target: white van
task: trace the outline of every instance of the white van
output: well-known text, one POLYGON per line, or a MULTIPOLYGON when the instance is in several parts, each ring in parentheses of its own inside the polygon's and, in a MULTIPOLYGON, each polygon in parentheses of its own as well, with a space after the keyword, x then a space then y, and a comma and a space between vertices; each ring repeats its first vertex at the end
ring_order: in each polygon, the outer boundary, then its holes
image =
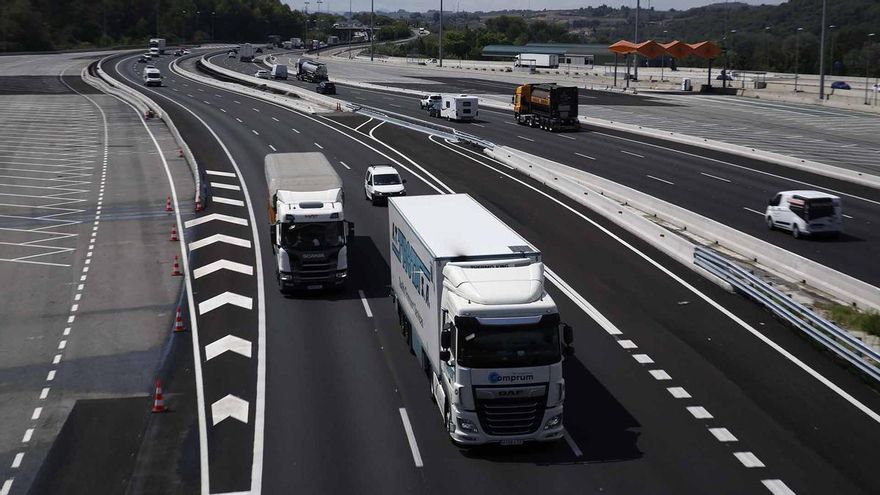
POLYGON ((790 231, 795 238, 799 238, 805 235, 811 236, 823 234, 835 236, 842 230, 843 220, 841 201, 839 197, 818 191, 800 190, 784 191, 777 194, 769 201, 765 216, 766 224, 771 230, 777 228, 790 231))
POLYGON ((155 68, 145 68, 143 74, 144 86, 162 86, 162 76, 159 70, 155 68))
POLYGON ((441 103, 440 117, 449 120, 455 120, 459 121, 466 120, 474 120, 478 115, 478 98, 465 95, 443 95, 441 103))
POLYGON ((149 50, 150 55, 153 57, 159 57, 160 55, 160 49, 157 47, 151 47, 149 50))

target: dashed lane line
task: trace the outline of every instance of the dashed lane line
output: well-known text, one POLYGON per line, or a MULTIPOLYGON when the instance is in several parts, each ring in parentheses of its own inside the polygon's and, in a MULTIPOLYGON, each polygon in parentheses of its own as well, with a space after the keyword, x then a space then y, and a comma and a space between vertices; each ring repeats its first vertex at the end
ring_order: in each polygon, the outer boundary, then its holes
POLYGON ((313 143, 313 144, 320 149, 324 149, 324 147, 318 143, 317 142, 313 143))
POLYGON ((349 166, 344 162, 340 161, 340 164, 348 170, 351 170, 351 167, 349 166))
POLYGON ((700 174, 707 177, 717 180, 722 181, 727 183, 731 183, 732 181, 728 179, 710 174, 702 172, 700 174))
POLYGON ((213 195, 211 197, 211 201, 224 204, 241 207, 245 206, 244 202, 240 200, 213 195))
POLYGON ((412 427, 405 408, 401 407, 399 411, 404 428, 416 467, 423 467, 424 465, 416 440, 412 427))
POLYGON ((647 175, 645 176, 656 181, 662 182, 670 185, 674 185, 674 182, 669 181, 652 175, 647 175))
POLYGON ((596 160, 596 158, 591 156, 586 155, 581 153, 575 152, 574 154, 578 156, 592 160, 596 160))
POLYGON ((364 291, 359 289, 358 292, 367 317, 372 318, 373 318, 373 314, 370 307, 367 299, 364 292, 362 292, 364 291))
POLYGON ((751 452, 735 452, 734 455, 746 468, 762 468, 766 465, 751 452))
POLYGON ((640 158, 645 158, 644 156, 636 153, 631 152, 624 150, 620 150, 620 152, 626 154, 640 158))
POLYGON ((274 152, 278 151, 277 150, 273 145, 269 144, 268 147, 274 152))

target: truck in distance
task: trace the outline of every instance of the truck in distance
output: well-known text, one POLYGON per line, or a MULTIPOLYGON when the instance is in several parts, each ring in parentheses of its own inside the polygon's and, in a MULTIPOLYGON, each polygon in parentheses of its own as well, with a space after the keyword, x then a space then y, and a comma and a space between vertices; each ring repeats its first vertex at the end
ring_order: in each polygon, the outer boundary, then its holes
POLYGON ((276 153, 265 155, 265 174, 268 188, 270 241, 276 260, 276 277, 281 292, 300 289, 312 290, 342 287, 347 277, 347 249, 354 235, 354 224, 344 219, 342 180, 322 152, 306 152, 302 153, 276 153))
POLYGON ((239 51, 239 58, 241 62, 252 62, 254 58, 256 51, 253 45, 249 43, 245 43, 240 46, 239 51))
POLYGON ((521 125, 536 127, 554 132, 562 130, 580 130, 580 124, 578 117, 578 88, 574 86, 568 87, 542 83, 540 84, 524 84, 516 88, 514 99, 514 119, 521 125))
POLYGON ((291 38, 290 40, 291 46, 292 48, 297 49, 301 48, 303 47, 303 43, 302 39, 298 38, 291 38))
POLYGON ((523 53, 515 56, 515 66, 518 67, 545 68, 558 68, 559 64, 558 59, 558 55, 553 54, 527 53, 523 53))
POLYGON ((544 271, 541 252, 467 194, 394 197, 389 199, 391 287, 403 335, 429 380, 431 396, 435 400, 451 440, 458 446, 489 444, 514 445, 529 441, 553 441, 563 438, 563 404, 565 396, 562 361, 573 354, 573 334, 570 326, 561 324, 558 309, 543 285, 544 271))
POLYGON ((288 79, 288 74, 287 65, 281 64, 274 64, 271 69, 271 77, 274 79, 281 79, 285 80, 288 79))
POLYGON ((166 40, 162 38, 154 38, 149 40, 149 47, 152 51, 153 48, 157 49, 158 55, 162 55, 165 53, 166 45, 166 40))
POLYGON ((328 80, 327 68, 325 64, 306 58, 298 58, 296 64, 297 71, 295 79, 308 82, 319 82, 328 80))

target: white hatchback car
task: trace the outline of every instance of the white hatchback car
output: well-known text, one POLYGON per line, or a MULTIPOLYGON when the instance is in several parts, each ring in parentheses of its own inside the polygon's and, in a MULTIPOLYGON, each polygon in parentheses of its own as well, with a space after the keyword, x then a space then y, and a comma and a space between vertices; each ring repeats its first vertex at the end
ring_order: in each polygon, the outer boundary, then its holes
POLYGON ((266 70, 258 70, 254 75, 255 77, 263 79, 269 79, 270 77, 269 72, 266 70))
POLYGON ((839 234, 843 226, 843 217, 840 197, 817 191, 801 190, 779 192, 769 202, 765 214, 765 218, 768 228, 773 229, 777 228, 790 231, 795 238, 799 238, 803 236, 828 235, 835 236, 839 234))
POLYGON ((364 185, 365 191, 365 197, 375 205, 383 202, 387 203, 387 197, 406 195, 405 186, 406 180, 401 178, 395 168, 387 165, 373 165, 367 168, 364 185))

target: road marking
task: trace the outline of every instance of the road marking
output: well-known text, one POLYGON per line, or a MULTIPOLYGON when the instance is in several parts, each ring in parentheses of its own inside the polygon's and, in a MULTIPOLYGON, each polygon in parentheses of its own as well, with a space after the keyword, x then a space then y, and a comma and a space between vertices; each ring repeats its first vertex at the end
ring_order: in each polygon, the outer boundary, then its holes
POLYGON ((273 145, 269 144, 268 147, 274 152, 278 151, 277 150, 273 145))
POLYGON ((252 107, 252 110, 259 113, 260 111, 259 109, 252 107))
POLYGON ((248 418, 249 402, 231 394, 227 394, 226 396, 213 403, 211 407, 213 425, 215 426, 222 421, 231 417, 243 423, 248 423, 248 418))
POLYGON ((852 219, 855 218, 851 216, 846 214, 842 214, 843 217, 848 219, 852 219))
POLYGON ((0 489, 0 495, 8 495, 11 489, 13 483, 13 479, 6 479, 0 489))
POLYGON ((33 412, 31 418, 31 420, 36 420, 40 418, 42 411, 42 407, 36 407, 33 412))
POLYGON ((240 104, 240 101, 234 100, 233 101, 234 103, 239 104, 240 104))
POLYGON ((221 242, 250 249, 251 247, 251 241, 246 239, 238 238, 223 234, 215 234, 208 237, 189 243, 189 249, 191 251, 219 242, 221 242))
POLYGON ((204 89, 200 88, 196 88, 198 89, 198 91, 204 92, 204 89))
POLYGON ((683 388, 681 387, 670 387, 666 389, 675 399, 689 398, 693 397, 683 388))
POLYGON ((557 134, 557 136, 563 138, 571 140, 576 140, 576 138, 563 134, 557 134))
POLYGON ((646 158, 642 155, 638 154, 624 150, 620 150, 620 152, 626 154, 634 156, 640 158, 646 158))
POLYGON ((233 335, 227 335, 205 346, 205 360, 208 361, 219 355, 230 351, 248 358, 252 358, 252 342, 233 335))
POLYGON ((578 156, 592 160, 596 160, 596 158, 576 152, 574 154, 578 156))
POLYGON ((273 120, 277 122, 280 122, 279 119, 278 119, 275 117, 271 117, 272 119, 273 120))
POLYGON ((20 452, 15 455, 15 456, 11 465, 11 468, 16 469, 20 467, 22 461, 24 456, 24 452, 20 452))
POLYGON ((240 123, 244 123, 243 122, 240 118, 237 117, 234 119, 240 123))
POLYGON ((576 457, 582 457, 583 455, 582 451, 577 445, 569 434, 567 430, 563 429, 563 437, 570 448, 576 457))
POLYGON ((646 354, 635 354, 632 356, 638 363, 643 364, 650 364, 654 362, 652 358, 651 358, 646 354))
POLYGON ((757 458, 752 452, 734 452, 734 456, 747 468, 765 467, 764 463, 757 458))
POLYGON ((188 228, 194 227, 211 221, 220 221, 245 226, 249 225, 247 219, 220 214, 213 213, 211 214, 202 216, 198 218, 185 222, 185 227, 188 228))
POLYGON ((197 279, 220 270, 227 270, 252 276, 253 274, 253 268, 252 266, 223 259, 218 260, 193 270, 193 276, 197 279))
POLYGON ((700 174, 704 176, 728 183, 732 182, 731 180, 713 175, 702 172, 700 174))
POLYGON ((472 125, 483 128, 484 127, 486 126, 481 124, 476 123, 472 123, 472 125))
MULTIPOLYGON (((60 363, 62 358, 62 355, 60 354, 56 354, 53 358, 52 364, 56 365, 60 363)), ((69 334, 64 334, 67 335, 69 334)))
POLYGON ((762 484, 774 495, 796 495, 794 491, 789 488, 782 480, 778 479, 764 479, 766 480, 761 480, 762 484))
POLYGON ((763 216, 764 214, 764 212, 763 212, 746 207, 743 207, 744 210, 757 214, 763 216))
POLYGON ((314 144, 320 149, 324 149, 323 146, 322 146, 319 144, 315 142, 314 144))
POLYGON ((637 345, 631 340, 619 340, 618 343, 622 348, 627 349, 632 349, 637 348, 637 345))
POLYGON ((31 439, 33 435, 34 431, 34 428, 28 428, 25 432, 23 437, 22 439, 22 443, 28 443, 31 439))
POLYGON ((523 140, 525 140, 531 142, 535 142, 534 139, 528 138, 523 136, 517 135, 517 137, 523 140))
POLYGON ((221 98, 223 97, 219 94, 215 94, 213 95, 217 98, 221 98))
POLYGON ((718 428, 709 428, 709 432, 720 442, 735 442, 739 440, 726 428, 720 427, 718 428))
POLYGON ((252 310, 253 306, 253 299, 248 297, 227 291, 223 293, 208 299, 199 303, 199 314, 203 315, 227 304, 236 306, 248 310, 252 310))
POLYGON ((505 123, 511 125, 518 125, 517 123, 513 122, 506 121, 505 123))
POLYGON ((373 316, 368 302, 363 291, 359 289, 358 292, 363 306, 366 313, 369 318, 372 318, 373 316))
POLYGON ((212 182, 210 183, 213 188, 230 190, 239 191, 241 190, 240 186, 233 184, 222 183, 216 182, 212 182))
POLYGON ((226 113, 226 110, 222 108, 219 109, 223 112, 226 113))
POLYGON ((298 134, 300 134, 300 131, 295 128, 291 128, 291 130, 298 134))
POLYGON ((545 267, 547 278, 563 292, 592 319, 598 323, 609 335, 622 335, 622 332, 609 320, 591 304, 587 301, 570 286, 553 272, 550 268, 545 267))
POLYGON ((236 177, 235 173, 222 171, 210 170, 205 170, 206 175, 212 175, 226 177, 236 177))
POLYGON ((50 388, 48 387, 44 387, 41 391, 39 398, 40 400, 44 400, 47 398, 50 391, 50 388))
POLYGON ((255 130, 252 129, 252 131, 255 135, 259 135, 259 132, 255 130))
POLYGON ((208 105, 210 105, 210 102, 206 100, 203 100, 203 104, 204 103, 208 105))
POLYGON ((663 179, 651 175, 647 175, 645 176, 654 180, 662 182, 670 185, 674 185, 674 183, 670 181, 663 179))
POLYGON ((340 164, 344 167, 349 170, 351 170, 351 166, 350 168, 345 162, 340 161, 340 164))
POLYGON ((406 409, 401 407, 399 411, 409 444, 416 467, 423 467, 423 463, 411 424, 407 414, 406 409))
POLYGON ((244 206, 244 202, 240 200, 228 198, 212 195, 211 199, 213 202, 231 205, 240 207, 244 206))
POLYGON ((690 412, 694 418, 699 419, 712 419, 713 417, 704 407, 700 406, 690 406, 686 409, 690 412))

